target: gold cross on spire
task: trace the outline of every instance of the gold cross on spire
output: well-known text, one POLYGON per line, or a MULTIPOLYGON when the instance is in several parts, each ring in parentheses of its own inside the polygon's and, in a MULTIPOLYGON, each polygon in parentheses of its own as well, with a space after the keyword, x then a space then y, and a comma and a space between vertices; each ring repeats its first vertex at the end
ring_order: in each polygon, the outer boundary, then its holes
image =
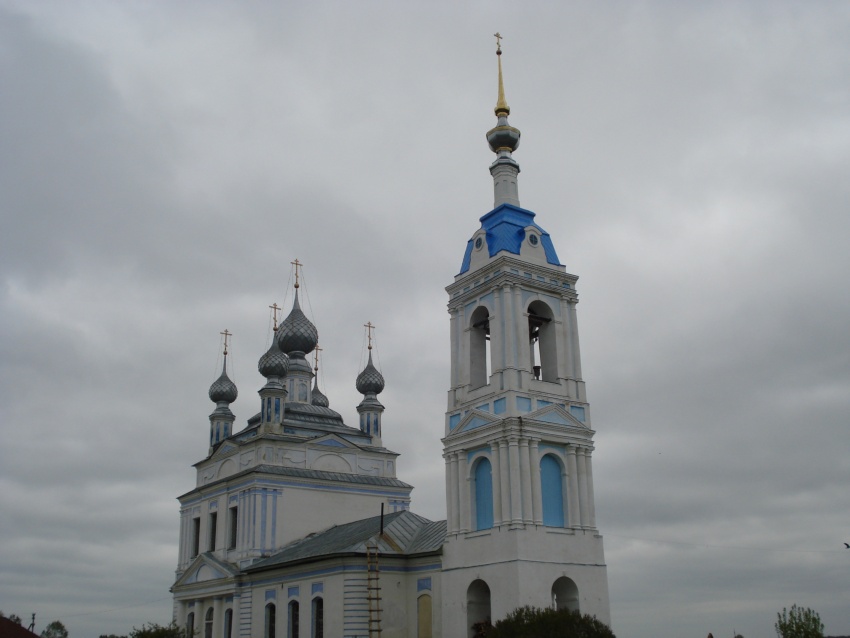
POLYGON ((224 347, 223 354, 226 356, 228 353, 227 346, 228 348, 228 338, 232 336, 232 332, 231 334, 226 328, 224 331, 220 333, 224 338, 224 347))
POLYGON ((371 350, 372 348, 372 330, 377 327, 370 323, 372 322, 368 322, 363 326, 367 328, 368 344, 368 349, 371 350))
POLYGON ((504 37, 498 32, 497 31, 494 35, 497 41, 497 54, 500 55, 501 53, 501 48, 500 43, 501 45, 501 39, 504 37))
POLYGON ((318 342, 316 346, 314 349, 314 372, 317 373, 319 368, 318 364, 319 356, 319 352, 323 350, 323 349, 319 347, 318 342))
POLYGON ((295 281, 294 288, 299 289, 299 267, 303 267, 303 265, 297 258, 291 263, 295 268, 295 281))
POLYGON ((277 332, 278 328, 277 319, 277 312, 282 309, 277 306, 276 302, 268 307, 273 310, 273 332, 277 332))

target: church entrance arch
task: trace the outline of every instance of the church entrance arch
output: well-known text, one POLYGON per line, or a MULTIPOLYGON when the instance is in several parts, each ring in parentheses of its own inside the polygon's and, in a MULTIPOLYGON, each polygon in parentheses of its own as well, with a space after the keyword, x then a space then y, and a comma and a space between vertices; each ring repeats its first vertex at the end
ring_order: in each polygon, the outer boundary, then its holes
POLYGON ((575 582, 571 579, 567 577, 560 577, 553 583, 552 590, 552 605, 556 610, 565 609, 572 611, 580 611, 579 604, 579 597, 578 588, 575 582))
POLYGON ((480 622, 489 621, 491 617, 491 602, 490 589, 486 582, 479 578, 471 583, 467 591, 467 638, 472 638, 475 636, 474 625, 480 622))

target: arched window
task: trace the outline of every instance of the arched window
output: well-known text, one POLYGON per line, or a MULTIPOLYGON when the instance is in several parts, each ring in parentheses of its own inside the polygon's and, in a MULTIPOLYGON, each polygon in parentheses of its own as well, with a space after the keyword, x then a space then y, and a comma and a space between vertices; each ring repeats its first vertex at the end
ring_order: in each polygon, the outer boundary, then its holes
POLYGON ((553 583, 552 590, 552 606, 556 609, 567 609, 573 611, 580 611, 579 604, 579 595, 577 586, 575 582, 569 578, 565 577, 560 577, 553 583))
POLYGON ((214 612, 212 607, 209 607, 205 615, 204 638, 213 638, 213 624, 214 612))
POLYGON ((531 365, 534 372, 534 377, 545 381, 558 382, 556 332, 556 327, 553 322, 553 315, 551 309, 544 303, 540 301, 534 301, 528 307, 529 335, 531 346, 531 365))
POLYGON ((432 600, 430 595, 424 594, 417 599, 417 638, 432 638, 432 600))
POLYGON ((192 612, 187 615, 186 627, 187 633, 190 637, 194 635, 194 626, 195 614, 192 612))
POLYGON ((479 530, 492 528, 493 524, 493 488, 492 483, 493 479, 491 465, 489 459, 485 458, 481 458, 476 463, 473 470, 474 487, 473 485, 474 501, 475 529, 479 530))
POLYGON ((232 609, 227 609, 224 615, 224 619, 223 638, 232 638, 233 614, 232 609))
POLYGON ((547 454, 540 460, 540 470, 543 512, 543 522, 544 526, 564 527, 565 517, 563 480, 563 473, 561 464, 554 456, 547 454))
POLYGON ((323 630, 324 617, 323 610, 323 600, 321 597, 313 598, 312 605, 312 617, 311 638, 323 638, 324 635, 323 630))
POLYGON ((265 608, 265 625, 264 638, 275 638, 276 632, 276 607, 274 603, 268 603, 265 608))
POLYGON ((294 600, 289 602, 288 607, 287 638, 298 638, 299 634, 299 602, 294 600))
POLYGON ((473 638, 476 634, 474 627, 477 623, 489 621, 491 616, 490 589, 488 585, 483 580, 477 579, 471 583, 467 591, 467 638, 473 638))
POLYGON ((490 332, 489 321, 489 313, 486 307, 480 306, 472 314, 470 321, 470 336, 469 361, 470 385, 473 389, 487 385, 489 381, 490 365, 490 357, 489 336, 490 332))

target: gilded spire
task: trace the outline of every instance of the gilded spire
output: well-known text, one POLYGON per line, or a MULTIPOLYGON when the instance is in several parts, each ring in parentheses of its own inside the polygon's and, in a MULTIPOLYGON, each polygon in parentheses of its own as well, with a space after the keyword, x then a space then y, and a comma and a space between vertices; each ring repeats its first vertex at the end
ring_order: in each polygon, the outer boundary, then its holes
POLYGON ((497 116, 508 115, 510 114, 510 109, 506 101, 504 91, 503 75, 501 61, 501 55, 502 53, 500 44, 502 37, 498 31, 494 35, 497 41, 497 51, 496 51, 498 63, 498 94, 497 103, 494 111, 497 116))

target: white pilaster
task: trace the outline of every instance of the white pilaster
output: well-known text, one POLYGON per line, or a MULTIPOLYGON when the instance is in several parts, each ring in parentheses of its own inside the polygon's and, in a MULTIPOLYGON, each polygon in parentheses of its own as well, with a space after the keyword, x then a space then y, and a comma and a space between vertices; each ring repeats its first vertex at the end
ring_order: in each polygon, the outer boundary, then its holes
POLYGON ((533 520, 536 525, 542 525, 542 491, 540 473, 538 439, 531 439, 529 447, 529 460, 533 507, 533 520))
POLYGON ((500 470, 499 479, 501 486, 502 516, 502 524, 509 523, 511 516, 511 502, 510 479, 508 445, 506 439, 501 439, 498 443, 499 448, 500 470))
POLYGON ((582 527, 589 527, 589 514, 587 498, 587 484, 586 461, 584 452, 584 448, 578 448, 577 453, 578 477, 580 518, 582 527))
POLYGON ((501 467, 498 441, 492 441, 490 445, 492 474, 494 521, 494 526, 500 526, 502 523, 502 501, 501 478, 501 467))
POLYGON ((571 445, 567 449, 568 483, 569 500, 568 501, 568 515, 570 527, 579 527, 581 524, 580 514, 577 461, 576 460, 576 447, 571 445))
POLYGON ((529 460, 529 442, 527 438, 520 438, 519 443, 520 471, 522 498, 522 514, 523 522, 527 524, 533 523, 533 509, 531 482, 531 470, 529 460))
POLYGON ((587 495, 589 515, 589 526, 592 528, 596 528, 595 512, 595 505, 593 485, 592 460, 591 462, 592 451, 588 448, 585 455, 586 459, 587 491, 587 495))
POLYGON ((519 450, 518 439, 511 437, 509 441, 510 482, 511 498, 511 524, 521 524, 522 518, 521 487, 520 471, 519 450))
POLYGON ((459 531, 462 533, 470 531, 470 522, 471 518, 470 505, 470 480, 468 474, 466 450, 460 450, 457 452, 458 462, 459 509, 460 516, 459 527, 459 531))

